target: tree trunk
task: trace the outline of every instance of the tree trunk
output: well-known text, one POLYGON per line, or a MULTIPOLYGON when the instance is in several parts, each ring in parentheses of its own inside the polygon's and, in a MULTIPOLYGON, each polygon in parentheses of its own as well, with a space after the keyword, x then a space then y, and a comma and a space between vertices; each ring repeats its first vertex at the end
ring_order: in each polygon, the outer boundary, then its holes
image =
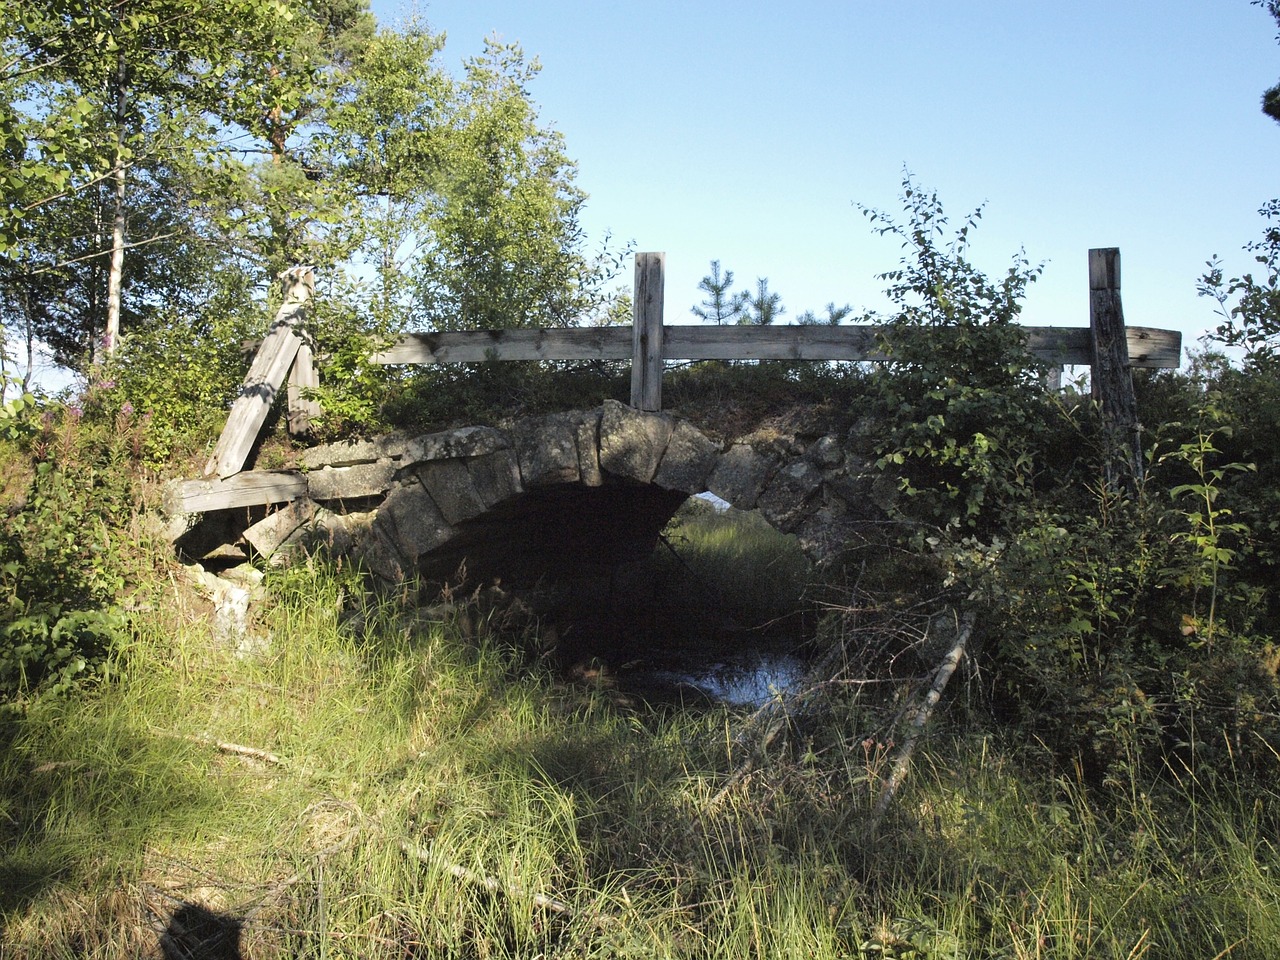
POLYGON ((126 221, 127 160, 125 146, 126 132, 125 128, 128 94, 126 61, 122 52, 118 57, 115 94, 116 148, 112 172, 113 185, 112 224, 112 240, 107 300, 107 318, 102 350, 108 357, 115 349, 119 341, 122 298, 122 290, 126 221))
POLYGON ((26 366, 20 390, 24 394, 29 392, 33 381, 36 355, 36 342, 31 301, 31 290, 24 285, 23 295, 25 326, 26 366))

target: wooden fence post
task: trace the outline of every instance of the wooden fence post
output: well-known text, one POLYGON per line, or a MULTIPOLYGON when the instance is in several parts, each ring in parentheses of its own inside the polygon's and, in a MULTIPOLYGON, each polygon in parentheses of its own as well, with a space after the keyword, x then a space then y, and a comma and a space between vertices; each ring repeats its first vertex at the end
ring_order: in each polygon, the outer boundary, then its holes
POLYGON ((636 253, 633 311, 633 348, 631 394, 631 406, 640 410, 656 412, 661 410, 661 382, 663 366, 663 322, 665 253, 660 252, 636 253))
POLYGON ((204 471, 205 477, 215 474, 224 479, 241 470, 303 341, 298 327, 305 316, 306 306, 314 291, 314 273, 310 267, 294 267, 281 276, 283 302, 259 348, 249 371, 233 404, 217 446, 204 471))
POLYGON ((1121 483, 1128 486, 1143 477, 1141 438, 1120 293, 1120 252, 1118 248, 1101 248, 1089 250, 1090 326, 1092 347, 1091 392, 1100 405, 1106 437, 1106 475, 1109 486, 1115 483, 1114 471, 1118 464, 1122 468, 1121 483))
POLYGON ((287 399, 287 416, 289 433, 294 437, 310 433, 313 419, 319 417, 322 411, 319 403, 305 393, 319 387, 319 376, 310 337, 304 337, 289 372, 287 399))

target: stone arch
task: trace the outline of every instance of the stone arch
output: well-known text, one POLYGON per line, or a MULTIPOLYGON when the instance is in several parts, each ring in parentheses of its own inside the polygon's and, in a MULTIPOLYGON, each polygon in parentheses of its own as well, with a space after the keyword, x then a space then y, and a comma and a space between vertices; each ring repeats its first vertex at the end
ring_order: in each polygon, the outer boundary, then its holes
MULTIPOLYGON (((503 568, 537 572, 538 565, 616 563, 648 555, 674 511, 690 496, 709 491, 737 508, 758 510, 781 533, 796 534, 810 559, 821 564, 847 545, 860 523, 882 516, 873 504, 873 479, 837 436, 827 435, 807 443, 792 437, 764 448, 746 442, 718 444, 689 422, 666 413, 646 413, 611 400, 599 408, 524 418, 503 427, 479 426, 360 444, 335 444, 307 452, 311 490, 335 488, 330 474, 376 467, 386 479, 387 495, 371 518, 343 531, 370 572, 391 583, 431 570, 444 577, 465 563, 472 573, 501 573, 503 568)), ((312 530, 326 520, 312 519, 312 530)))
POLYGON ((686 498, 707 491, 742 509, 757 509, 777 531, 796 535, 809 560, 822 565, 859 537, 868 522, 882 522, 893 484, 854 452, 857 436, 776 431, 730 442, 716 442, 686 419, 607 401, 599 408, 528 417, 500 426, 472 426, 416 436, 400 433, 369 440, 336 442, 302 452, 297 469, 244 472, 229 478, 176 482, 169 490, 170 535, 181 553, 201 558, 211 545, 245 543, 263 558, 319 548, 336 555, 356 555, 375 576, 395 584, 431 568, 501 566, 519 561, 612 563, 647 555, 670 516, 686 498))

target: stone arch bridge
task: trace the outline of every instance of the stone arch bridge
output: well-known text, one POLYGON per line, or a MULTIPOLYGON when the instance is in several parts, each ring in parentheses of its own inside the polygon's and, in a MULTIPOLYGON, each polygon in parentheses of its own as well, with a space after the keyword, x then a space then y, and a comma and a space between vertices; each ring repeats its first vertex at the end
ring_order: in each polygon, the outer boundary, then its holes
POLYGON ((519 580, 642 559, 651 553, 664 526, 687 497, 708 491, 740 509, 756 509, 779 532, 795 534, 808 558, 819 563, 834 557, 856 534, 860 524, 884 518, 880 506, 893 491, 836 433, 800 433, 720 443, 686 420, 608 400, 598 408, 523 418, 501 427, 472 426, 415 436, 398 434, 371 440, 332 443, 303 451, 298 469, 246 471, 224 479, 178 481, 170 488, 167 506, 177 547, 197 559, 212 550, 249 550, 270 560, 317 548, 359 559, 371 573, 392 584, 419 575, 431 580, 449 580, 464 566, 471 577, 519 580))
MULTIPOLYGON (((268 558, 313 546, 360 558, 371 572, 393 584, 415 576, 449 580, 463 565, 473 577, 536 575, 567 567, 608 566, 649 554, 666 523, 685 499, 707 490, 741 509, 757 508, 778 531, 796 534, 810 560, 829 560, 869 521, 881 521, 895 484, 858 457, 856 438, 818 430, 718 444, 689 422, 660 411, 663 362, 673 359, 883 360, 881 327, 669 327, 662 324, 663 254, 636 255, 636 319, 631 329, 472 331, 411 336, 373 360, 383 363, 632 358, 632 404, 607 401, 600 408, 521 419, 503 427, 474 426, 417 436, 403 435, 310 448, 294 470, 243 469, 268 412, 288 379, 290 430, 305 433, 309 390, 319 381, 304 320, 315 279, 306 267, 287 272, 283 279, 283 303, 256 355, 202 480, 178 481, 169 493, 170 535, 188 557, 247 547, 268 558)), ((1134 475, 1142 474, 1131 366, 1177 367, 1181 340, 1177 332, 1125 326, 1119 300, 1119 250, 1090 250, 1090 328, 1028 328, 1028 350, 1050 365, 1087 363, 1116 447, 1129 449, 1134 475)))

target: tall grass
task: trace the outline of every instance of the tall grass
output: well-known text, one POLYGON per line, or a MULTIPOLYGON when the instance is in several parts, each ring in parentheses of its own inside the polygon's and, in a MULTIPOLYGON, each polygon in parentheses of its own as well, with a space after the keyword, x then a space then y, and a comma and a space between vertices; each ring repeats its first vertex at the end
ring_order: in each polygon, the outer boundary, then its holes
POLYGON ((727 709, 651 713, 621 705, 604 689, 569 685, 496 643, 463 639, 445 625, 409 625, 390 605, 368 609, 357 632, 341 624, 356 584, 331 570, 302 568, 273 575, 270 603, 253 629, 266 641, 260 653, 238 656, 180 597, 135 618, 113 684, 36 707, 7 723, 0 769, 0 952, 7 958, 155 956, 236 944, 245 957, 758 957, 1265 958, 1280 955, 1280 866, 1274 849, 1277 793, 1246 779, 1211 783, 1151 778, 1138 771, 1097 796, 1034 744, 941 723, 877 836, 866 834, 867 804, 884 756, 863 746, 856 714, 825 716, 822 750, 778 752, 725 792, 729 743, 742 718, 727 709))
MULTIPOLYGON (((780 534, 757 513, 731 509, 719 511, 697 497, 684 504, 664 534, 671 550, 655 554, 654 560, 663 583, 664 604, 687 619, 730 623, 741 629, 762 631, 791 619, 790 632, 800 634, 797 618, 813 576, 810 565, 795 538, 780 534)), ((706 632, 711 623, 697 623, 697 629, 706 632)))

